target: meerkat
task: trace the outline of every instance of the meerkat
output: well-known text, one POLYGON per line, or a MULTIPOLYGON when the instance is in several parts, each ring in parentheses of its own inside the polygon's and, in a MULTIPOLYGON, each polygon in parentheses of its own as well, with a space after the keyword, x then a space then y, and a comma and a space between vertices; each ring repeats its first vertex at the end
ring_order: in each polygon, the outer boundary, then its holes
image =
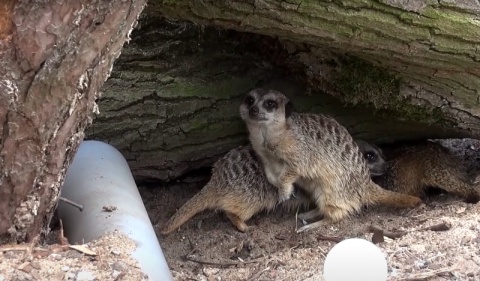
MULTIPOLYGON (((295 197, 282 203, 278 199, 278 189, 269 183, 265 175, 261 162, 252 147, 248 145, 232 149, 213 165, 212 175, 208 183, 195 195, 182 206, 169 220, 161 230, 162 235, 169 234, 178 228, 195 215, 207 209, 215 209, 224 211, 231 222, 240 232, 246 232, 249 228, 246 223, 252 216, 262 211, 271 211, 279 207, 289 210, 302 209, 307 209, 313 205, 310 197, 302 190, 297 188, 295 197)), ((372 176, 378 176, 384 174, 386 164, 378 148, 367 142, 360 140, 356 140, 362 150, 372 176)))
POLYGON ((382 188, 373 182, 369 175, 366 162, 357 145, 347 130, 334 119, 325 115, 319 114, 297 113, 292 111, 289 99, 278 91, 257 88, 248 93, 240 107, 240 114, 248 129, 250 142, 262 162, 268 181, 279 189, 280 201, 287 200, 291 195, 294 189, 294 183, 299 181, 299 186, 311 195, 317 209, 303 214, 303 219, 309 219, 311 214, 317 215, 322 214, 324 219, 301 227, 297 232, 301 232, 318 227, 328 222, 337 222, 351 214, 359 212, 362 207, 374 204, 378 204, 396 207, 415 207, 423 204, 420 198, 387 190, 382 188))
POLYGON ((461 161, 446 148, 439 144, 431 141, 422 141, 386 150, 387 160, 386 170, 385 174, 373 178, 375 182, 384 188, 394 191, 422 198, 426 197, 425 191, 429 187, 436 187, 462 198, 468 203, 477 203, 480 199, 479 191, 469 178, 467 174, 466 168, 462 165, 461 161))

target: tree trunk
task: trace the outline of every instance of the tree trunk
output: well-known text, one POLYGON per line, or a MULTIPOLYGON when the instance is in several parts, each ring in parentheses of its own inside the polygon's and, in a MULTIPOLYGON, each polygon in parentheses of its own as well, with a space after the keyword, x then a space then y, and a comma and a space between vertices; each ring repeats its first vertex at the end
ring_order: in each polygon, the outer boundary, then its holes
POLYGON ((0 187, 0 242, 30 240, 47 228, 56 204, 66 169, 84 135, 84 129, 95 111, 97 92, 108 76, 112 66, 145 4, 145 0, 83 1, 4 1, 0 6, 0 93, 0 187))
POLYGON ((480 82, 480 28, 478 24, 478 15, 480 8, 478 1, 400 1, 396 0, 298 1, 261 0, 249 1, 199 1, 193 0, 175 1, 151 0, 149 13, 158 13, 207 25, 215 25, 231 29, 274 36, 286 40, 312 45, 307 51, 292 49, 294 55, 303 57, 303 61, 308 68, 311 86, 349 100, 369 101, 382 107, 396 107, 400 104, 420 105, 453 121, 453 126, 470 131, 475 136, 480 136, 480 100, 479 96, 480 82), (394 84, 385 79, 386 90, 370 89, 370 82, 383 82, 374 77, 380 73, 368 71, 371 64, 347 63, 345 69, 339 68, 340 72, 325 72, 323 66, 330 61, 329 57, 332 52, 336 55, 346 53, 380 67, 398 79, 394 84))
MULTIPOLYGON (((379 142, 413 138, 467 136, 465 132, 449 128, 450 119, 422 107, 403 105, 395 112, 364 105, 345 107, 344 102, 314 89, 307 95, 304 81, 309 81, 306 61, 312 54, 307 47, 289 42, 287 46, 270 37, 195 25, 184 21, 167 20, 149 12, 147 5, 147 15, 140 21, 139 28, 132 33, 132 42, 126 46, 115 65, 111 76, 103 88, 104 93, 99 100, 100 113, 86 133, 88 138, 106 141, 118 148, 128 160, 136 180, 141 181, 169 180, 180 176, 187 172, 209 166, 218 157, 237 145, 248 142, 244 123, 239 116, 239 105, 244 94, 255 86, 264 86, 278 89, 289 95, 298 111, 321 112, 335 116, 356 137, 379 142), (292 47, 304 55, 291 55, 292 47), (440 123, 435 127, 432 122, 440 123)), ((355 60, 342 56, 332 56, 338 63, 324 63, 320 70, 352 77, 354 67, 363 67, 375 75, 380 73, 383 81, 392 81, 388 75, 360 60, 355 60)), ((377 83, 371 79, 363 83, 371 89, 387 92, 396 85, 377 83)), ((329 92, 340 96, 335 89, 342 85, 340 76, 333 76, 326 81, 332 86, 329 92)))

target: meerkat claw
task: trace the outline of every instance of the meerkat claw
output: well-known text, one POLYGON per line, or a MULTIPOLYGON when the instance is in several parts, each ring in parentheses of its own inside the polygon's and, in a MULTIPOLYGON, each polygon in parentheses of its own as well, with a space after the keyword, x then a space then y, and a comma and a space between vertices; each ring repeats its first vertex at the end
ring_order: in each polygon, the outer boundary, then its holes
POLYGON ((318 222, 311 223, 299 228, 299 229, 296 230, 296 233, 300 233, 308 231, 313 229, 318 228, 326 223, 323 221, 316 221, 318 222))
POLYGON ((310 211, 298 214, 298 218, 303 221, 311 220, 312 219, 317 217, 321 215, 321 212, 317 209, 319 208, 314 208, 316 209, 310 210, 310 211))

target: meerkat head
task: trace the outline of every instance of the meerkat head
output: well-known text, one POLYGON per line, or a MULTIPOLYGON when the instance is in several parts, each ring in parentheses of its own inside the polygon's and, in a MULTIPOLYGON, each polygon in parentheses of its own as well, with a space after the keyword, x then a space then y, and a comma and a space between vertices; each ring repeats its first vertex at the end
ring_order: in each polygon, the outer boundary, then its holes
POLYGON ((365 141, 361 140, 355 140, 361 152, 367 163, 371 176, 380 176, 385 174, 387 168, 387 164, 384 158, 382 150, 378 147, 365 141))
POLYGON ((260 123, 264 124, 283 123, 291 115, 292 107, 288 98, 278 91, 258 88, 249 92, 245 97, 243 102, 240 107, 240 114, 243 120, 247 123, 260 123))

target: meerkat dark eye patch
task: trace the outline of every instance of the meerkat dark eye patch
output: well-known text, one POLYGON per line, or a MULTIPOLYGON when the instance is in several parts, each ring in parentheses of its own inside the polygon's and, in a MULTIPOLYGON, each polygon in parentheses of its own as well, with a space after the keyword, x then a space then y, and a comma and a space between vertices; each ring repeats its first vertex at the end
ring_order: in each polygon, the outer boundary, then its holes
POLYGON ((372 162, 376 160, 376 156, 375 154, 371 152, 367 152, 365 155, 365 158, 370 162, 372 162))
POLYGON ((246 105, 247 104, 249 106, 253 105, 255 101, 255 100, 252 96, 248 95, 248 97, 247 95, 244 101, 246 105))
POLYGON ((285 118, 289 118, 294 110, 292 102, 288 101, 285 106, 285 118))
POLYGON ((272 100, 266 100, 263 105, 266 110, 267 108, 267 111, 271 111, 278 108, 278 105, 276 101, 272 100))

